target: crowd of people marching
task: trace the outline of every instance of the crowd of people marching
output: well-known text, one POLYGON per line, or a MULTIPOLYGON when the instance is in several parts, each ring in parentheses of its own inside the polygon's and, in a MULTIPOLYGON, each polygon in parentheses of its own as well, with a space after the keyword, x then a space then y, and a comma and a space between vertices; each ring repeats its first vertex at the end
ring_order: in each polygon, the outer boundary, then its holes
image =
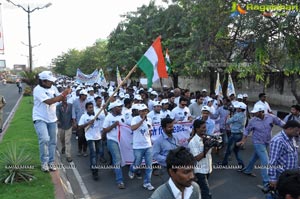
MULTIPOLYGON (((71 150, 77 150, 77 156, 89 157, 93 180, 98 180, 98 170, 97 165, 110 161, 105 158, 104 149, 108 148, 111 164, 114 168, 116 185, 120 189, 125 189, 122 167, 122 156, 120 150, 118 135, 120 125, 126 125, 130 127, 133 133, 132 145, 134 160, 129 169, 128 175, 130 179, 143 177, 143 187, 150 191, 155 189, 151 183, 151 175, 161 175, 166 177, 167 184, 174 194, 179 193, 189 197, 177 197, 181 198, 193 198, 191 187, 199 186, 202 199, 212 198, 208 180, 213 168, 212 151, 216 148, 224 147, 224 159, 218 164, 224 168, 235 165, 237 170, 249 176, 255 176, 252 169, 257 168, 256 161, 260 160, 260 169, 264 187, 270 189, 276 189, 277 184, 280 174, 287 170, 298 168, 298 139, 300 127, 300 105, 292 105, 290 114, 286 116, 283 120, 274 115, 266 99, 267 95, 263 92, 258 95, 258 101, 254 104, 253 109, 249 110, 248 95, 231 93, 228 97, 221 98, 204 88, 200 91, 192 92, 188 89, 172 88, 164 88, 159 91, 149 88, 123 85, 117 92, 114 86, 103 87, 96 83, 91 85, 77 83, 67 78, 56 79, 50 71, 44 71, 39 74, 39 85, 34 88, 34 98, 33 119, 39 142, 42 171, 56 171, 55 159, 56 137, 57 132, 62 146, 61 153, 65 155, 67 161, 72 162, 71 150), (192 173, 186 173, 189 183, 185 185, 178 183, 173 175, 185 166, 173 168, 170 164, 174 160, 169 153, 183 146, 193 157, 193 164, 192 173), (174 124, 179 124, 184 122, 191 122, 192 130, 186 142, 182 142, 173 132, 174 124), (240 154, 249 135, 252 135, 253 154, 246 165, 240 154), (162 132, 158 139, 152 140, 151 134, 153 125, 158 125, 162 126, 162 132), (272 129, 274 125, 282 126, 282 131, 272 138, 272 129), (77 147, 71 145, 72 130, 75 130, 78 143, 77 147), (237 164, 229 163, 229 157, 233 151, 237 164), (198 185, 192 184, 193 179, 198 185)), ((152 198, 158 197, 161 187, 153 193, 152 198)), ((267 193, 266 198, 273 198, 273 194, 267 193)))

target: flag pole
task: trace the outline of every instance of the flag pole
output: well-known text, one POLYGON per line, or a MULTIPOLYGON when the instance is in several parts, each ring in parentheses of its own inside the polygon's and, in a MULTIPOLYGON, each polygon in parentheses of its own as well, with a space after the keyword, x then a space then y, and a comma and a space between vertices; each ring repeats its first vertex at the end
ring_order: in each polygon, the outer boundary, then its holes
MULTIPOLYGON (((105 106, 106 108, 108 104, 114 95, 114 93, 115 95, 126 80, 127 82, 127 80, 136 69, 137 67, 137 65, 135 65, 129 72, 127 75, 118 86, 113 93, 108 99, 104 105, 104 106, 101 107, 101 108, 95 116, 94 119, 95 120, 104 109, 105 106)), ((90 127, 90 125, 89 125, 85 128, 86 132, 90 127)))

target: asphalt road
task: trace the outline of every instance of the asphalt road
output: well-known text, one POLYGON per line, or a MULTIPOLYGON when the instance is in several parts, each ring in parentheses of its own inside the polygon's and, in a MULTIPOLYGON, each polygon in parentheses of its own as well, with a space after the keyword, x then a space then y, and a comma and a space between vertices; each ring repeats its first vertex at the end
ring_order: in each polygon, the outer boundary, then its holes
MULTIPOLYGON (((72 140, 73 162, 81 177, 82 182, 78 183, 76 177, 72 169, 73 168, 66 169, 67 176, 70 181, 72 188, 76 198, 108 199, 121 199, 134 198, 138 199, 143 198, 148 198, 153 192, 145 190, 142 187, 143 180, 135 179, 132 180, 128 178, 128 166, 123 167, 123 175, 125 179, 126 189, 122 190, 118 189, 115 183, 115 176, 113 170, 109 169, 101 169, 99 173, 99 180, 95 182, 92 178, 91 172, 89 168, 89 157, 80 157, 76 156, 77 148, 77 141, 73 133, 72 140), (82 193, 82 186, 84 191, 82 193)), ((209 180, 212 195, 214 199, 221 199, 225 197, 232 199, 263 199, 264 195, 256 185, 262 184, 262 180, 259 169, 253 170, 257 177, 251 177, 243 174, 233 169, 224 169, 214 168, 209 180)), ((241 152, 243 160, 247 164, 253 151, 251 143, 251 138, 247 140, 246 149, 241 152)), ((156 188, 165 181, 160 177, 152 176, 152 185, 156 188)), ((222 160, 224 151, 220 151, 219 153, 213 155, 213 162, 216 163, 222 160)), ((66 168, 70 165, 65 161, 65 157, 61 156, 62 163, 66 168)), ((233 154, 229 164, 233 165, 237 164, 233 154)), ((281 129, 275 126, 273 134, 277 133, 281 129)), ((259 161, 255 164, 259 165, 259 161)))
POLYGON ((16 84, 9 84, 3 85, 1 82, 0 85, 0 95, 3 95, 5 99, 7 104, 6 105, 4 108, 3 115, 3 122, 5 122, 11 112, 17 101, 20 97, 20 95, 18 92, 18 86, 17 88, 16 84))

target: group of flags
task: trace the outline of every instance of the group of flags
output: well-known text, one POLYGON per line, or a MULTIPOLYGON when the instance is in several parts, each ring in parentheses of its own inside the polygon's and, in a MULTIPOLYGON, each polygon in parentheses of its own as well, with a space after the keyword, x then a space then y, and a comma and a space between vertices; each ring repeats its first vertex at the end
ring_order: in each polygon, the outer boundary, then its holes
MULTIPOLYGON (((227 91, 226 95, 229 96, 233 94, 236 95, 234 86, 233 81, 230 73, 228 76, 228 82, 227 91)), ((219 73, 217 73, 217 78, 215 88, 215 94, 219 96, 217 97, 223 98, 223 95, 222 88, 220 80, 219 73)))

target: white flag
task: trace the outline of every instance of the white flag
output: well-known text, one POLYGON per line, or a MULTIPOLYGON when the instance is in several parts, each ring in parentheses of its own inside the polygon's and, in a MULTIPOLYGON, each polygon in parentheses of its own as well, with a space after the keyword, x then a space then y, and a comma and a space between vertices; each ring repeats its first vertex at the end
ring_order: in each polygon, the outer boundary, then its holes
POLYGON ((215 94, 218 95, 219 98, 223 98, 222 87, 220 81, 219 73, 217 73, 217 79, 215 89, 215 94))
POLYGON ((236 95, 235 92, 235 90, 231 75, 229 73, 228 80, 227 95, 228 96, 232 95, 232 94, 236 95))

